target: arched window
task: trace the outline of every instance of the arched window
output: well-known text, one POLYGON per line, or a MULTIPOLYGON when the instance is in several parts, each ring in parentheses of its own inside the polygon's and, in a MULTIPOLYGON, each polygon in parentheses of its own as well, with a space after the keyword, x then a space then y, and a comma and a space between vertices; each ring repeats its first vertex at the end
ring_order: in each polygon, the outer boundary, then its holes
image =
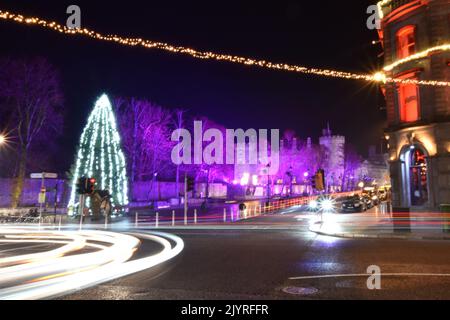
POLYGON ((397 58, 402 59, 407 57, 415 53, 416 46, 415 27, 416 26, 411 25, 404 27, 399 30, 396 35, 397 45, 397 58))

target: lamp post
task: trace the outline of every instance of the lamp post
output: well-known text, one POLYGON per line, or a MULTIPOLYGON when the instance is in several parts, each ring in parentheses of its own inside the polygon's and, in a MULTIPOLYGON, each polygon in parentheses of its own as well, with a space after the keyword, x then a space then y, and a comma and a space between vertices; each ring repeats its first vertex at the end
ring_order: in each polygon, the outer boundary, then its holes
POLYGON ((269 205, 270 201, 271 194, 270 179, 270 170, 271 164, 270 162, 266 165, 267 175, 267 202, 269 205))
POLYGON ((293 180, 293 171, 292 173, 293 169, 291 165, 287 173, 288 178, 289 176, 289 186, 288 197, 291 197, 292 196, 293 180))

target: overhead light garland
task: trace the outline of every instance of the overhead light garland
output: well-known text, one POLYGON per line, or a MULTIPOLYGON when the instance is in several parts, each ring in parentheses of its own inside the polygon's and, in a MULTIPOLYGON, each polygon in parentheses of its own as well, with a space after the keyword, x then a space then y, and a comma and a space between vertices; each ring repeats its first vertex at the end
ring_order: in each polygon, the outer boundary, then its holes
POLYGON ((380 19, 383 19, 384 18, 384 14, 382 9, 385 5, 386 6, 392 2, 392 0, 382 0, 377 3, 379 15, 380 19))
POLYGON ((416 60, 427 57, 428 56, 435 53, 445 51, 449 51, 450 49, 450 44, 444 44, 442 45, 436 46, 414 54, 405 58, 399 60, 391 64, 384 67, 383 70, 386 71, 391 71, 396 67, 400 65, 411 61, 416 60))
POLYGON ((406 79, 400 79, 392 78, 378 72, 375 74, 362 74, 333 70, 317 68, 312 68, 303 66, 281 63, 275 63, 268 61, 249 58, 232 55, 222 54, 206 51, 199 51, 194 49, 181 46, 175 46, 165 43, 137 38, 122 37, 115 35, 103 35, 95 31, 84 28, 76 29, 71 29, 59 24, 55 22, 51 22, 35 17, 29 17, 0 10, 0 18, 18 23, 29 25, 38 25, 45 28, 65 34, 72 35, 83 35, 98 40, 114 42, 124 45, 131 46, 140 46, 151 49, 157 49, 180 54, 188 55, 195 58, 222 61, 227 61, 233 63, 270 69, 301 73, 333 78, 357 80, 380 83, 404 83, 428 86, 450 86, 450 82, 444 81, 428 80, 406 79))

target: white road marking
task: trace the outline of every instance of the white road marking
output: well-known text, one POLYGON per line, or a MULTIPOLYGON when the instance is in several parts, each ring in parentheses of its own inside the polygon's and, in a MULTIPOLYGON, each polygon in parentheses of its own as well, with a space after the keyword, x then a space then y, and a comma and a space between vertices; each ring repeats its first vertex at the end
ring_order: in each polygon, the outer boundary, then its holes
POLYGON ((308 276, 290 277, 289 280, 302 280, 315 279, 332 278, 355 277, 384 276, 403 276, 426 277, 450 277, 450 274, 440 273, 383 273, 379 274, 375 273, 376 274, 368 273, 363 273, 361 274, 340 274, 324 275, 308 276))

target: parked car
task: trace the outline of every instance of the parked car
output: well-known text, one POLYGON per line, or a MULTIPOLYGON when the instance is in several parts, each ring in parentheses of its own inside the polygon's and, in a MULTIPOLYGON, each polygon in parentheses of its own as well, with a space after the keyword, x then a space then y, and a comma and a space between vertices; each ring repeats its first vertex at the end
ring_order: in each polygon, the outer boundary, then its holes
POLYGON ((363 212, 367 210, 367 205, 364 199, 364 198, 361 197, 357 195, 352 195, 354 196, 349 196, 342 199, 342 204, 341 206, 342 212, 363 212))
POLYGON ((366 194, 363 194, 361 197, 366 206, 367 209, 373 208, 374 206, 374 204, 370 195, 366 194))
POLYGON ((387 194, 386 190, 382 189, 380 191, 379 189, 379 194, 378 194, 380 202, 381 201, 386 201, 387 199, 387 194))

